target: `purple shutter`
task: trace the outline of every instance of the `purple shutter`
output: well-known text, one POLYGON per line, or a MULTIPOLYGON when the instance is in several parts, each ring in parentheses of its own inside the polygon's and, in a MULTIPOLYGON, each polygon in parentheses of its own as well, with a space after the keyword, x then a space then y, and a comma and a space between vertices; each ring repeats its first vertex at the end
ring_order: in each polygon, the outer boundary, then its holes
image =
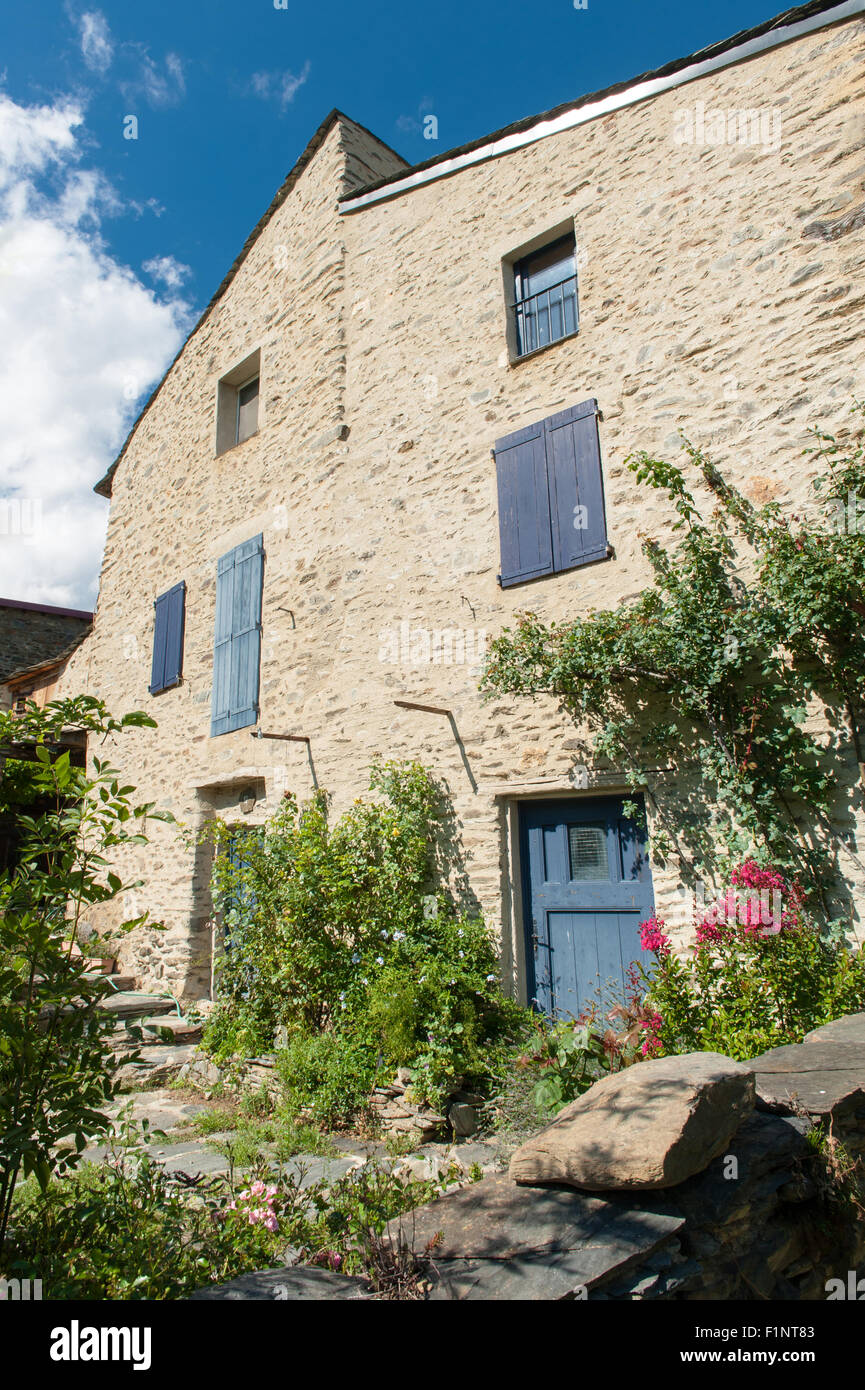
POLYGON ((151 694, 156 694, 180 684, 182 672, 185 618, 185 582, 181 581, 171 589, 158 597, 154 604, 154 634, 151 677, 149 689, 151 694))
POLYGON ((540 422, 497 440, 494 450, 497 474, 501 561, 500 585, 506 587, 550 573, 554 570, 550 515, 550 503, 545 452, 544 423, 540 422))
POLYGON ((554 566, 555 571, 565 570, 603 558, 608 553, 596 399, 592 399, 548 418, 544 423, 544 428, 549 482, 554 566))

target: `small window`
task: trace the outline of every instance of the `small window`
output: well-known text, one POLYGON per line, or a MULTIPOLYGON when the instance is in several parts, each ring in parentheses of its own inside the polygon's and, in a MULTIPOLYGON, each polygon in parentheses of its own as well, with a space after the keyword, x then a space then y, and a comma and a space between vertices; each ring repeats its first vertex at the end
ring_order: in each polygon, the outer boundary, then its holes
POLYGON ((610 876, 608 863, 606 825, 602 822, 592 823, 569 824, 568 829, 571 880, 592 881, 608 881, 610 876))
POLYGON ((218 382, 217 405, 216 453, 220 454, 252 437, 259 429, 260 366, 260 354, 257 350, 218 382))
POLYGON ((575 237, 570 234, 514 262, 514 302, 513 309, 516 334, 516 356, 521 357, 575 333, 578 326, 578 312, 575 237))
POLYGON ((241 443, 255 433, 258 427, 259 380, 257 376, 237 390, 237 416, 236 443, 241 443))

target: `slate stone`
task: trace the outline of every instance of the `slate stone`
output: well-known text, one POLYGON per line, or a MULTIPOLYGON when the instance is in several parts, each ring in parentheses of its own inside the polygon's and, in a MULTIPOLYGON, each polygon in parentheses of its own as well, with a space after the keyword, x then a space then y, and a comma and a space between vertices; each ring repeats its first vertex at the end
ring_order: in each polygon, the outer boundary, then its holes
POLYGON ((294 1174, 299 1177, 301 1189, 320 1183, 329 1185, 335 1183, 348 1173, 361 1165, 357 1157, 334 1158, 300 1154, 294 1156, 281 1165, 281 1170, 288 1174, 294 1174))
POLYGON ((202 1148, 197 1151, 186 1151, 164 1161, 159 1160, 168 1176, 183 1171, 191 1176, 200 1175, 221 1175, 229 1172, 229 1162, 224 1156, 202 1148))
POLYGON ((642 1260, 679 1232, 685 1220, 654 1197, 605 1199, 563 1187, 526 1188, 517 1186, 503 1173, 444 1196, 389 1224, 388 1235, 393 1244, 403 1238, 419 1259, 429 1253, 430 1298, 478 1300, 567 1299, 642 1260))
POLYGON ((865 1012, 858 1012, 820 1026, 806 1035, 803 1040, 804 1044, 815 1042, 830 1042, 857 1043, 865 1049, 865 1012))
POLYGON ((781 1114, 792 1114, 802 1110, 812 1117, 822 1119, 853 1119, 861 1114, 865 1119, 865 1072, 860 1068, 855 1071, 834 1070, 799 1072, 757 1072, 756 1077, 758 1106, 762 1109, 781 1114))
POLYGON ((861 1043, 850 1040, 815 1040, 801 1044, 777 1047, 749 1060, 749 1064, 759 1074, 795 1073, 860 1070, 865 1081, 865 1040, 861 1043))
POLYGON ((747 1066, 716 1053, 705 1051, 645 1061, 599 1080, 583 1095, 563 1108, 549 1125, 517 1150, 510 1162, 510 1176, 520 1183, 564 1182, 593 1191, 665 1189, 675 1185, 701 1170, 724 1149, 741 1122, 754 1108, 754 1072, 747 1066))
POLYGON ((200 1289, 191 1294, 188 1301, 331 1301, 369 1299, 373 1295, 368 1283, 363 1279, 313 1267, 293 1266, 245 1274, 226 1284, 200 1289))
POLYGON ((775 1048, 750 1060, 755 1071, 758 1107, 778 1113, 795 1113, 798 1107, 814 1117, 856 1121, 859 1112, 865 1117, 865 1036, 860 1043, 856 1035, 865 1027, 865 1015, 859 1014, 815 1030, 803 1044, 775 1048))

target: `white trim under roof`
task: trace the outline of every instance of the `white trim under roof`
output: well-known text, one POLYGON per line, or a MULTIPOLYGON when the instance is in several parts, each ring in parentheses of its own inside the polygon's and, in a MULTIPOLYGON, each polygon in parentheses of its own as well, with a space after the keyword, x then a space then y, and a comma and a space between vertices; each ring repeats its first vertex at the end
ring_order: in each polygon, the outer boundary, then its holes
POLYGON ((518 131, 395 180, 365 194, 339 202, 340 213, 355 212, 478 163, 497 157, 547 137, 578 126, 725 68, 809 34, 865 12, 865 0, 846 0, 837 6, 791 24, 771 30, 701 62, 696 62, 671 74, 642 82, 589 104, 571 109, 553 119, 543 120, 525 130, 518 131))

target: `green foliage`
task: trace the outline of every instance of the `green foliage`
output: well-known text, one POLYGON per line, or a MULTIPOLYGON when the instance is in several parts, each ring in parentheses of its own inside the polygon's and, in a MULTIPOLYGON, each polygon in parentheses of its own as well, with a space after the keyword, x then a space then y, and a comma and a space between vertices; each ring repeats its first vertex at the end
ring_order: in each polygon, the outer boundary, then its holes
POLYGON ((668 548, 648 537, 642 546, 652 569, 652 582, 636 600, 557 625, 528 612, 492 644, 481 686, 488 695, 552 693, 583 729, 594 756, 627 770, 636 786, 646 765, 673 766, 683 787, 694 762, 703 800, 686 827, 680 818, 655 839, 656 858, 670 834, 688 840, 696 868, 708 876, 755 848, 787 871, 804 874, 809 890, 820 896, 838 843, 829 815, 837 768, 832 762, 851 741, 862 764, 860 727, 865 671, 865 527, 841 527, 837 521, 849 497, 865 498, 865 457, 860 426, 852 445, 818 434, 818 453, 824 470, 814 483, 816 501, 829 513, 790 518, 775 502, 758 509, 727 484, 705 455, 686 442, 686 453, 717 505, 706 520, 676 466, 639 452, 627 461, 639 482, 667 493, 674 509, 676 541, 668 548), (825 703, 834 733, 827 749, 803 728, 807 703, 816 696, 825 703), (805 810, 817 819, 820 835, 812 842, 801 835, 795 818, 805 810), (712 803, 713 825, 706 818, 706 802, 712 803))
POLYGON ((297 1034, 277 1057, 277 1070, 289 1113, 306 1112, 314 1122, 328 1128, 336 1128, 350 1123, 366 1114, 377 1071, 376 1058, 370 1046, 346 1034, 327 1031, 317 1034, 297 1034))
POLYGON ((215 896, 224 916, 228 940, 221 980, 222 1003, 205 1031, 205 1044, 217 1058, 272 1049, 279 1029, 289 1035, 279 1066, 287 1105, 325 1125, 346 1124, 362 1116, 379 1071, 409 1066, 414 1096, 437 1105, 460 1084, 483 1084, 490 1047, 519 1026, 524 1012, 501 994, 496 948, 482 920, 455 913, 444 893, 434 900, 428 889, 436 874, 436 831, 441 812, 441 794, 429 773, 416 763, 374 766, 369 787, 376 799, 356 802, 335 824, 328 819, 326 797, 320 793, 303 809, 292 802, 236 853, 227 853, 225 827, 214 832, 221 849, 214 872, 215 896))
POLYGON ((322 1264, 351 1273, 374 1273, 373 1264, 386 1223, 441 1194, 445 1180, 403 1181, 371 1164, 329 1185, 305 1182, 305 1172, 269 1175, 242 1188, 219 1177, 191 1190, 171 1179, 143 1146, 149 1136, 129 1131, 104 1165, 86 1165, 62 1180, 51 1180, 43 1192, 31 1179, 17 1191, 10 1237, 4 1251, 3 1274, 42 1279, 44 1296, 52 1300, 158 1300, 183 1298, 199 1287, 225 1282, 246 1272, 279 1266, 288 1247, 298 1250, 304 1263, 322 1264))
POLYGON ((526 1012, 500 992, 497 954, 489 933, 481 920, 446 916, 444 907, 435 917, 421 917, 393 946, 388 959, 373 977, 357 1023, 375 1042, 391 1072, 396 1066, 407 1065, 411 1073, 411 1093, 432 1103, 434 1107, 442 1104, 449 1093, 463 1085, 483 1088, 488 1071, 490 1049, 496 1040, 523 1028, 526 1012))
MULTIPOLYGON (((216 856, 213 881, 215 903, 223 917, 228 940, 220 982, 222 996, 241 1006, 246 1023, 273 1037, 278 1025, 316 1031, 331 1022, 341 994, 349 992, 356 976, 380 953, 381 942, 418 916, 424 885, 430 874, 433 846, 431 830, 439 793, 429 775, 417 764, 374 766, 369 787, 379 799, 355 804, 333 826, 329 823, 326 796, 320 792, 303 809, 292 799, 259 833, 247 836, 238 855, 222 852, 216 856)), ((224 852, 231 832, 219 822, 211 832, 224 852)))
MULTIPOLYGON (((35 755, 27 767, 33 814, 23 814, 20 803, 22 778, 0 779, 0 812, 15 812, 19 836, 14 867, 0 874, 0 1246, 6 1229, 16 1180, 22 1170, 46 1187, 52 1173, 64 1173, 74 1167, 87 1140, 110 1125, 103 1108, 115 1093, 114 1062, 108 1037, 114 1021, 97 1007, 108 985, 84 976, 85 964, 72 955, 80 914, 90 905, 116 899, 127 887, 109 865, 119 847, 146 844, 147 818, 160 818, 151 805, 134 805, 129 788, 106 760, 94 759, 92 773, 75 766, 57 744, 62 730, 83 729, 104 739, 154 722, 138 712, 114 720, 99 701, 83 697, 49 704, 42 711, 31 702, 22 716, 0 713, 0 750, 19 754, 28 744, 35 755)), ((144 919, 136 918, 123 925, 128 930, 144 919)))

